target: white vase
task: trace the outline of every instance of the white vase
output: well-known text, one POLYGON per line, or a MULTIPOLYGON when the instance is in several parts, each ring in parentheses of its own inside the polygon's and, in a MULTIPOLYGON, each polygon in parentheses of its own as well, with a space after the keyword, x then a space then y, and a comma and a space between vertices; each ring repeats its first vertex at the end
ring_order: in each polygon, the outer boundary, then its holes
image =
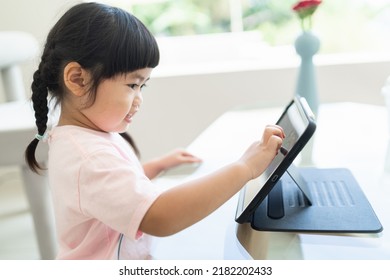
POLYGON ((296 38, 295 43, 295 48, 297 53, 301 58, 301 62, 299 70, 297 83, 296 88, 296 94, 300 95, 306 99, 310 107, 315 115, 318 113, 319 101, 317 89, 315 71, 313 61, 313 57, 318 51, 320 47, 320 41, 316 35, 309 31, 304 31, 296 38))
MULTIPOLYGON (((319 100, 318 96, 315 72, 313 61, 313 57, 318 51, 320 47, 320 39, 310 31, 304 31, 295 39, 295 48, 297 53, 301 59, 295 93, 305 98, 314 114, 317 118, 319 107, 319 100)), ((300 165, 305 166, 310 166, 314 164, 312 155, 315 135, 312 138, 305 146, 301 153, 301 160, 300 165)))

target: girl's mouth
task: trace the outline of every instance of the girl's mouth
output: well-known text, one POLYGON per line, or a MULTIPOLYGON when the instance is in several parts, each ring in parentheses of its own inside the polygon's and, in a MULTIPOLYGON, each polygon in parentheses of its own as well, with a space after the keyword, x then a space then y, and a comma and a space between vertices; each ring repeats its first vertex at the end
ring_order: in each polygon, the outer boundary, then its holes
POLYGON ((127 123, 131 123, 133 118, 134 114, 127 114, 125 118, 125 120, 127 123))
POLYGON ((138 112, 139 108, 139 105, 135 106, 131 106, 136 108, 135 109, 133 112, 128 113, 125 117, 125 121, 129 123, 131 123, 134 115, 138 112))

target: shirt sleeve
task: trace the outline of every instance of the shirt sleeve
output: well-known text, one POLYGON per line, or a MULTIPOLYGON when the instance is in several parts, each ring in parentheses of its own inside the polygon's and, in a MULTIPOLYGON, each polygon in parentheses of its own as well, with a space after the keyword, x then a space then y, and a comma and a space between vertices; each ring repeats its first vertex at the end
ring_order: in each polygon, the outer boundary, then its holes
POLYGON ((86 215, 97 219, 117 231, 122 233, 129 238, 137 239, 137 233, 140 224, 144 216, 149 208, 161 192, 145 175, 136 163, 130 162, 114 152, 101 151, 87 157, 81 165, 79 176, 79 203, 80 211, 86 215))

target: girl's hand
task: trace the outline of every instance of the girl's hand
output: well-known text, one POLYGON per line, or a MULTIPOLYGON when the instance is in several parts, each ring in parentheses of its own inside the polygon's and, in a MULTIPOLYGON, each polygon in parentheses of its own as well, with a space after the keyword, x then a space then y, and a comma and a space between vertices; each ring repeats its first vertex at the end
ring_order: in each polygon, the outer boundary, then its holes
POLYGON ((175 150, 163 156, 159 159, 161 165, 163 169, 162 171, 164 171, 182 164, 189 163, 194 163, 201 162, 202 160, 183 149, 175 149, 175 150))
POLYGON ((248 168, 249 172, 250 179, 253 179, 259 176, 263 173, 274 158, 278 153, 283 141, 285 137, 284 131, 280 126, 276 125, 268 125, 265 129, 261 140, 252 144, 246 151, 238 161, 242 163, 248 168))
POLYGON ((143 165, 146 176, 151 179, 155 177, 162 172, 174 167, 187 163, 197 163, 202 161, 201 159, 195 156, 183 149, 176 149, 166 154, 147 163, 143 165))

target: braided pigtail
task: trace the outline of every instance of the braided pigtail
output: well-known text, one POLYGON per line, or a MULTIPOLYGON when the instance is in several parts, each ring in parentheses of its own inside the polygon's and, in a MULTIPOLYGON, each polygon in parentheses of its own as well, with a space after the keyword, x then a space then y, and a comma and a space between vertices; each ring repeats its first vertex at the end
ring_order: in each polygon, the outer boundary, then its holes
POLYGON ((33 106, 35 113, 36 124, 37 128, 37 132, 36 136, 27 147, 25 153, 25 158, 28 165, 32 171, 38 173, 38 171, 43 169, 37 161, 35 156, 35 152, 39 141, 43 139, 47 129, 48 115, 49 110, 47 96, 48 98, 48 91, 47 87, 45 83, 41 77, 41 72, 39 68, 33 75, 33 81, 31 86, 32 92, 32 98, 33 106))

